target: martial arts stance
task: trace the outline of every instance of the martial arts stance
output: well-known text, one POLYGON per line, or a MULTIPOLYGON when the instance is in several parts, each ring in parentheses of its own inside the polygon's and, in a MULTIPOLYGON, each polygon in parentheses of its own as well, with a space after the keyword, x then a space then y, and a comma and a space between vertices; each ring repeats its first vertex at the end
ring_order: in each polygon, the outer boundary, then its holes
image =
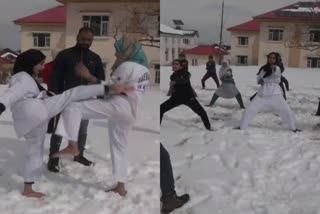
MULTIPOLYGON (((38 75, 44 68, 45 55, 40 51, 32 49, 20 54, 16 60, 13 70, 14 74, 10 80, 9 87, 5 92, 0 95, 0 114, 6 109, 11 109, 14 123, 13 124, 18 137, 24 137, 27 143, 25 164, 24 171, 24 186, 23 195, 29 197, 41 197, 45 195, 41 192, 37 192, 32 189, 32 184, 41 177, 42 173, 43 155, 43 145, 48 125, 48 121, 63 110, 67 105, 74 101, 88 99, 95 96, 103 95, 110 90, 117 93, 124 92, 129 88, 122 85, 115 85, 110 87, 100 84, 88 86, 82 86, 71 89, 59 95, 54 96, 43 88, 33 77, 38 75)), ((79 153, 76 144, 70 146, 74 149, 75 153, 79 153)))
POLYGON ((217 75, 216 70, 216 66, 212 56, 211 54, 208 58, 208 63, 207 61, 206 68, 207 72, 206 73, 201 80, 203 90, 204 88, 205 90, 205 81, 211 77, 215 82, 218 89, 220 86, 220 85, 217 75))
POLYGON ((168 100, 161 104, 160 109, 160 120, 161 122, 163 117, 164 113, 182 104, 186 105, 190 108, 197 114, 200 116, 207 130, 211 130, 211 126, 206 112, 197 100, 196 100, 194 91, 190 83, 190 73, 184 69, 183 69, 181 60, 174 60, 172 63, 173 74, 170 77, 171 82, 169 83, 172 87, 172 95, 168 100))
POLYGON ((257 94, 255 97, 246 109, 242 116, 240 124, 240 129, 246 129, 257 113, 261 111, 270 109, 280 116, 283 121, 287 123, 291 130, 296 132, 301 130, 296 129, 294 116, 286 101, 285 101, 283 97, 283 93, 279 85, 281 76, 281 71, 277 64, 276 53, 273 52, 268 55, 268 59, 267 64, 261 67, 258 73, 257 77, 257 81, 261 86, 257 94))
MULTIPOLYGON (((81 119, 100 119, 104 118, 108 119, 109 129, 109 138, 111 155, 113 166, 113 172, 117 181, 117 185, 111 190, 123 196, 127 194, 125 187, 125 183, 127 179, 127 154, 128 135, 136 119, 136 112, 142 96, 149 82, 150 77, 147 59, 141 46, 135 38, 123 37, 115 43, 115 46, 117 59, 112 68, 113 72, 111 74, 112 81, 116 83, 124 83, 136 86, 134 90, 119 96, 111 96, 105 100, 93 100, 74 103, 68 106, 62 113, 57 126, 56 133, 72 142, 77 141, 80 124, 81 119)), ((98 80, 83 66, 79 71, 83 79, 89 82, 94 83, 98 80)), ((68 147, 53 156, 62 157, 66 155, 73 155, 72 151, 68 147)))
POLYGON ((240 93, 235 84, 232 73, 232 69, 230 67, 228 62, 227 61, 223 61, 222 65, 219 71, 219 77, 222 83, 221 85, 214 94, 208 106, 213 106, 216 101, 219 97, 222 97, 228 99, 236 97, 237 100, 240 106, 240 108, 245 108, 243 104, 243 101, 240 93))
MULTIPOLYGON (((283 71, 284 73, 284 66, 282 62, 282 59, 280 54, 276 52, 273 53, 276 55, 276 59, 277 63, 276 65, 280 68, 281 72, 281 80, 279 84, 279 85, 281 88, 283 92, 283 96, 286 101, 286 98, 287 100, 286 95, 284 84, 285 84, 287 91, 289 91, 289 83, 287 79, 283 76, 282 75, 283 71)), ((257 93, 254 94, 254 95, 250 97, 250 101, 252 101, 254 97, 255 97, 257 93)))

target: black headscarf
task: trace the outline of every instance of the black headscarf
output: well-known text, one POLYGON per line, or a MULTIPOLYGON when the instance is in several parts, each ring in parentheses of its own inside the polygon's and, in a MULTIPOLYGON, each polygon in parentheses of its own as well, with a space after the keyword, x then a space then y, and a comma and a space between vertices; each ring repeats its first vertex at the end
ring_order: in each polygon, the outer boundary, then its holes
POLYGON ((26 51, 21 53, 17 58, 14 65, 13 69, 13 73, 16 74, 20 72, 25 72, 27 73, 33 78, 37 85, 40 91, 44 91, 43 90, 47 91, 47 94, 50 95, 50 92, 49 92, 39 84, 33 76, 33 70, 34 66, 35 66, 43 61, 46 57, 41 51, 34 49, 30 49, 26 51))

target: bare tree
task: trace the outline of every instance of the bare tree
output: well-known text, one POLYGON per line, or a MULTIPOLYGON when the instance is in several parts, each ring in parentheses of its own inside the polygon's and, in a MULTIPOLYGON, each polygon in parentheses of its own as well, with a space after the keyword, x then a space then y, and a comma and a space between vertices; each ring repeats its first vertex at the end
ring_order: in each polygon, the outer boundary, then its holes
POLYGON ((305 12, 305 17, 302 18, 307 21, 295 24, 295 31, 290 39, 289 39, 284 42, 285 47, 302 49, 306 50, 313 51, 320 49, 320 40, 319 36, 320 24, 320 0, 315 0, 309 10, 305 12))
POLYGON ((138 38, 142 46, 147 46, 156 48, 160 48, 160 36, 159 32, 160 26, 160 8, 155 8, 151 6, 141 7, 142 6, 136 7, 126 7, 126 11, 128 15, 121 20, 116 21, 113 26, 114 30, 114 38, 116 41, 119 34, 129 34, 133 35, 138 38))

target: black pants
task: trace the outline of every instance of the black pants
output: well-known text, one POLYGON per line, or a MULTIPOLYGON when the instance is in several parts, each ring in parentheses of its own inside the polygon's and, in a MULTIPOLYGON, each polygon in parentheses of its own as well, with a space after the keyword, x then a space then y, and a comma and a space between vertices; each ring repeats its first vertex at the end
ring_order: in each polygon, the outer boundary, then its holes
POLYGON ((169 99, 160 105, 160 123, 161 123, 164 113, 182 104, 186 105, 187 106, 193 110, 194 112, 200 116, 206 128, 209 129, 211 128, 211 125, 208 118, 206 111, 204 109, 200 104, 195 98, 192 98, 188 100, 176 99, 172 97, 169 98, 169 99))
POLYGON ((175 190, 174 178, 173 173, 170 157, 169 153, 168 152, 163 146, 164 145, 160 144, 160 186, 162 194, 163 195, 168 195, 174 192, 175 190))
POLYGON ((220 86, 220 84, 216 73, 211 73, 207 72, 203 77, 201 80, 202 86, 202 88, 205 88, 205 81, 211 77, 215 82, 218 89, 220 86))
MULTIPOLYGON (((81 120, 81 122, 78 137, 78 147, 81 155, 83 155, 83 151, 84 153, 87 137, 87 132, 89 121, 90 120, 81 120)), ((51 136, 50 142, 49 157, 55 153, 59 152, 60 150, 60 146, 62 141, 62 137, 54 134, 54 132, 51 136)), ((57 121, 55 125, 56 127, 57 123, 57 121)), ((58 120, 59 119, 55 120, 58 121, 58 120)))

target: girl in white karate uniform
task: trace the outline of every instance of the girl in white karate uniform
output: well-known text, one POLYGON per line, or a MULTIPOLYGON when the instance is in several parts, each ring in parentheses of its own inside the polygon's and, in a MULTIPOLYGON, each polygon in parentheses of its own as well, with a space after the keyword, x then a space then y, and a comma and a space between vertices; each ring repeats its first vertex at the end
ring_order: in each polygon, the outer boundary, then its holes
MULTIPOLYGON (((13 124, 18 137, 24 137, 27 143, 25 164, 23 177, 25 182, 23 195, 29 197, 41 197, 45 195, 40 192, 35 192, 32 188, 32 184, 41 177, 42 173, 43 155, 43 145, 48 125, 48 121, 63 110, 67 105, 74 101, 82 100, 91 98, 95 96, 100 96, 105 94, 105 90, 119 93, 125 91, 130 88, 123 85, 106 86, 99 84, 88 86, 80 86, 66 91, 59 95, 53 96, 53 94, 45 90, 33 77, 39 74, 44 68, 45 56, 41 51, 31 49, 20 54, 15 63, 13 70, 14 74, 10 80, 9 87, 4 93, 0 94, 0 114, 6 109, 11 109, 13 118, 13 124)), ((75 152, 79 152, 76 144, 71 145, 75 152)))
MULTIPOLYGON (((136 112, 143 93, 149 82, 150 77, 149 72, 147 59, 141 45, 135 39, 127 37, 123 37, 115 43, 115 46, 117 59, 112 68, 111 78, 114 83, 122 83, 136 86, 134 90, 121 96, 111 96, 104 100, 93 100, 74 103, 65 108, 60 117, 55 133, 72 141, 77 141, 80 124, 81 119, 100 119, 104 118, 108 119, 109 131, 109 139, 111 155, 113 166, 113 172, 117 181, 117 185, 111 190, 125 197, 127 192, 125 188, 125 183, 127 179, 127 154, 128 135, 136 119, 136 112)), ((89 73, 85 67, 79 68, 83 78, 90 82, 95 82, 96 78, 89 73)), ((67 148, 59 152, 57 157, 61 157, 65 155, 72 155, 67 148)))
POLYGON ((264 110, 272 110, 281 117, 282 120, 289 126, 291 130, 295 132, 300 130, 296 129, 295 120, 294 116, 290 108, 287 103, 283 97, 283 93, 279 85, 281 78, 281 69, 277 65, 276 53, 273 52, 268 55, 268 60, 267 64, 261 67, 257 76, 257 81, 261 86, 257 94, 255 97, 246 109, 242 116, 240 124, 240 129, 246 129, 257 113, 264 110))

